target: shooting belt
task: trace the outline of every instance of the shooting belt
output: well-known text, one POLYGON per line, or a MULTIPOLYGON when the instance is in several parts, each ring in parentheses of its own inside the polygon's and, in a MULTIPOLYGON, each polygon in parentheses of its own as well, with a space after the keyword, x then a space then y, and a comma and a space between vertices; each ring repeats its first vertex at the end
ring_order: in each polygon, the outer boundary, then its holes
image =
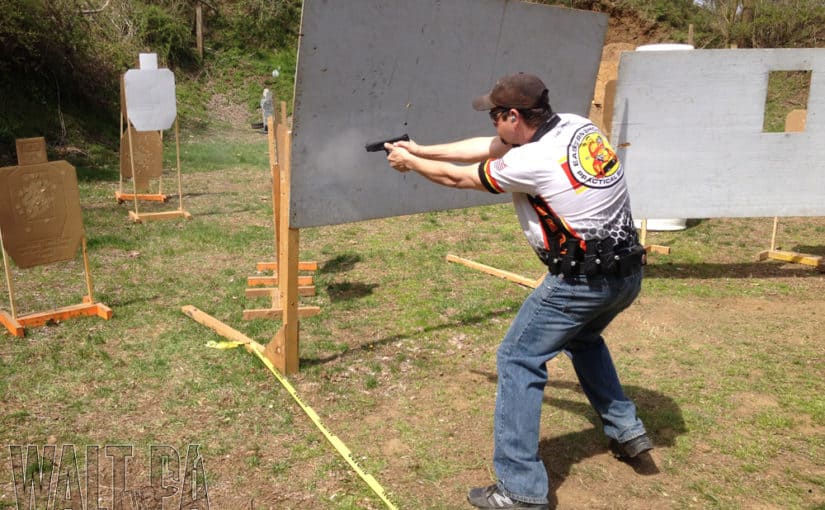
POLYGON ((584 240, 572 233, 558 217, 540 197, 528 195, 528 199, 538 215, 549 246, 547 250, 538 251, 538 255, 553 276, 561 274, 565 277, 580 275, 590 276, 599 275, 618 275, 623 277, 635 273, 646 263, 646 253, 643 247, 635 243, 627 241, 615 242, 612 238, 584 240))

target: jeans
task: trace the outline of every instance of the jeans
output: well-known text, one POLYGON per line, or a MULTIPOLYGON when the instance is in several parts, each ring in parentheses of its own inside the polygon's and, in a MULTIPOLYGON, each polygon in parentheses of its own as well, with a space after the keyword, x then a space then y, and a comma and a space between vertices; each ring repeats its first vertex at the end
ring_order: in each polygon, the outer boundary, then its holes
POLYGON ((524 302, 497 351, 498 382, 494 424, 494 466, 500 488, 511 498, 530 503, 546 503, 548 487, 547 472, 538 454, 541 409, 547 380, 547 362, 564 350, 569 355, 585 395, 601 418, 606 436, 621 442, 646 434, 644 426, 636 416, 636 406, 624 394, 608 349, 601 334, 615 316, 630 305, 641 290, 642 269, 626 277, 611 275, 561 277, 549 274, 524 302))

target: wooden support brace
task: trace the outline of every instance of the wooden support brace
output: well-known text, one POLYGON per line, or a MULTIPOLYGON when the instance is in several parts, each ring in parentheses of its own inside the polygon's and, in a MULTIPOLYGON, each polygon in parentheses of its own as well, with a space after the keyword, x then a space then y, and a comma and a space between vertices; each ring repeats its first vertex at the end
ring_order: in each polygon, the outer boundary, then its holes
POLYGON ((189 212, 181 210, 174 211, 161 212, 147 213, 137 213, 134 211, 129 211, 129 216, 132 221, 136 223, 140 223, 147 221, 163 220, 173 218, 181 218, 190 219, 193 217, 189 212))
POLYGON ((808 255, 795 252, 778 250, 766 250, 758 253, 757 260, 762 261, 768 259, 776 260, 815 267, 819 272, 825 272, 825 262, 821 256, 808 255))
POLYGON ((24 337, 25 333, 25 329, 23 325, 13 317, 6 312, 0 309, 0 323, 13 335, 19 337, 24 337))
POLYGON ((170 196, 165 194, 141 193, 136 194, 130 193, 125 193, 118 190, 115 193, 115 197, 118 203, 122 203, 126 201, 138 200, 160 202, 166 202, 170 196))
MULTIPOLYGON (((275 276, 252 276, 248 277, 247 285, 251 287, 270 286, 275 286, 279 285, 279 278, 276 274, 275 276)), ((303 286, 313 285, 313 276, 298 276, 297 278, 298 285, 303 286)))
MULTIPOLYGON (((815 268, 820 272, 825 272, 825 262, 821 256, 809 255, 788 251, 779 250, 776 243, 779 219, 778 217, 774 217, 773 222, 770 246, 769 250, 765 250, 757 254, 757 260, 761 261, 769 259, 811 266, 815 268)), ((793 110, 786 120, 786 131, 800 131, 795 127, 789 128, 789 122, 794 121, 791 115, 795 112, 800 112, 800 110, 793 110)), ((802 123, 804 130, 804 117, 802 123)))
MULTIPOLYGON (((248 309, 243 311, 243 320, 264 319, 281 319, 285 313, 282 309, 274 308, 270 308, 268 309, 248 309)), ((319 306, 299 306, 297 310, 297 316, 300 318, 311 317, 319 314, 321 310, 319 306)))
MULTIPOLYGON (((269 261, 265 262, 258 262, 256 265, 256 269, 259 271, 278 271, 278 265, 277 261, 269 261)), ((315 261, 308 261, 300 262, 299 260, 298 267, 298 271, 316 271, 318 268, 318 263, 315 261)))
POLYGON ((537 288, 543 280, 544 276, 534 280, 511 272, 502 270, 451 254, 447 254, 446 260, 450 262, 458 263, 494 276, 508 280, 529 288, 537 288))
POLYGON ((24 328, 41 326, 53 322, 57 323, 71 318, 83 316, 97 316, 108 321, 112 316, 112 310, 108 307, 100 303, 81 303, 83 304, 72 305, 52 310, 19 316, 13 319, 4 312, 0 312, 0 319, 10 332, 16 336, 20 337, 24 336, 24 328))
POLYGON ((197 322, 212 329, 218 334, 230 340, 244 344, 247 350, 254 348, 258 350, 263 350, 263 346, 259 344, 239 331, 231 327, 191 305, 187 305, 181 308, 183 313, 197 322))
MULTIPOLYGON (((276 287, 256 287, 254 288, 247 288, 245 291, 245 297, 250 298, 258 298, 262 297, 277 298, 277 294, 280 290, 276 287)), ((316 295, 316 289, 314 285, 312 286, 299 286, 298 291, 299 295, 304 297, 316 295)))

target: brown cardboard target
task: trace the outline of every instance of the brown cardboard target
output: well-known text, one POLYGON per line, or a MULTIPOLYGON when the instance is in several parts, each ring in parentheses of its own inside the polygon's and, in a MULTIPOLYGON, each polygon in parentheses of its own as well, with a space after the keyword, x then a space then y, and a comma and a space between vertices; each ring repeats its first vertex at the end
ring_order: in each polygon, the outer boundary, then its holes
MULTIPOLYGON (((134 162, 135 186, 138 191, 148 191, 150 180, 159 178, 162 174, 162 140, 160 131, 137 131, 134 127, 130 127, 132 142, 132 151, 134 162)), ((120 161, 121 175, 125 178, 132 178, 132 170, 129 153, 129 133, 124 133, 121 138, 120 149, 120 161)))
POLYGON ((45 138, 41 137, 32 138, 16 139, 16 149, 18 164, 21 166, 48 163, 46 148, 45 138))
POLYGON ((0 169, 0 228, 2 232, 4 248, 18 267, 25 268, 74 259, 82 239, 83 228, 78 186, 74 167, 64 161, 55 161, 36 165, 4 167, 0 169))

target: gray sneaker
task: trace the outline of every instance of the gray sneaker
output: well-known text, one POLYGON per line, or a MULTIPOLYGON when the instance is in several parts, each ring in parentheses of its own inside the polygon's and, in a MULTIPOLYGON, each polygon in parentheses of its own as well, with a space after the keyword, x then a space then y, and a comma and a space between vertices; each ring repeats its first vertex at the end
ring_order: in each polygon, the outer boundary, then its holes
POLYGON ((477 508, 486 509, 521 509, 544 510, 550 510, 547 503, 538 504, 525 502, 514 500, 503 493, 495 483, 486 487, 474 488, 469 491, 467 498, 469 503, 477 508))

